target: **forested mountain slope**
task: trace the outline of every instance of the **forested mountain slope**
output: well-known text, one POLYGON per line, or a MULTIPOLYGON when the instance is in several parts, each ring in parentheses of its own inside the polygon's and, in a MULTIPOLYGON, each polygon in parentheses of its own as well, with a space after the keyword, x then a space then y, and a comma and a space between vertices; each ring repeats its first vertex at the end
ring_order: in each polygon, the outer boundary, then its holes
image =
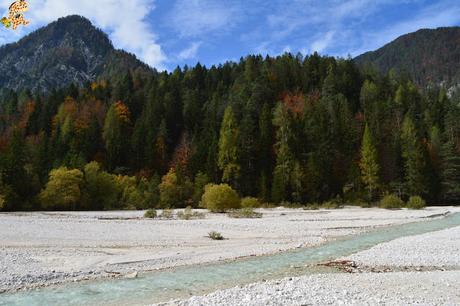
POLYGON ((12 89, 27 89, 35 91, 47 92, 51 89, 65 87, 72 83, 79 85, 96 80, 99 76, 110 77, 117 73, 124 72, 128 69, 133 70, 138 68, 146 70, 151 70, 146 65, 139 61, 132 55, 115 49, 105 33, 93 26, 89 20, 79 16, 69 16, 60 19, 32 33, 15 43, 0 47, 0 87, 12 89))
MULTIPOLYGON (((405 199, 418 194, 431 203, 458 203, 460 199, 460 101, 449 97, 443 89, 436 87, 421 91, 408 77, 362 72, 353 60, 337 59, 316 54, 306 56, 286 54, 275 57, 248 56, 238 61, 210 67, 200 65, 159 73, 144 69, 128 69, 135 61, 121 52, 113 53, 109 40, 79 64, 92 63, 106 73, 94 72, 99 78, 90 82, 66 86, 57 79, 50 83, 47 94, 27 91, 9 91, 0 102, 0 210, 36 209, 113 209, 198 206, 207 183, 228 184, 242 196, 252 196, 271 203, 291 202, 303 204, 330 201, 334 204, 378 201, 385 193, 394 193, 405 199), (108 59, 111 64, 109 69, 103 65, 108 59)), ((57 41, 88 41, 85 45, 91 50, 91 38, 63 38, 50 25, 45 32, 36 32, 34 37, 60 37, 57 41)), ((25 62, 29 56, 38 56, 32 47, 29 55, 24 47, 20 57, 25 62)), ((73 83, 73 75, 59 72, 63 79, 73 83)), ((2 53, 16 52, 12 46, 6 46, 2 53)), ((66 65, 77 69, 71 55, 66 65)), ((29 36, 19 44, 28 46, 29 36)))
POLYGON ((420 86, 425 87, 431 84, 438 85, 444 85, 449 88, 460 84, 460 27, 447 27, 435 29, 423 29, 416 32, 404 35, 375 51, 366 53, 357 57, 355 61, 362 66, 369 64, 378 69, 379 72, 386 74, 393 69, 397 72, 401 72, 408 73, 415 83, 420 86))

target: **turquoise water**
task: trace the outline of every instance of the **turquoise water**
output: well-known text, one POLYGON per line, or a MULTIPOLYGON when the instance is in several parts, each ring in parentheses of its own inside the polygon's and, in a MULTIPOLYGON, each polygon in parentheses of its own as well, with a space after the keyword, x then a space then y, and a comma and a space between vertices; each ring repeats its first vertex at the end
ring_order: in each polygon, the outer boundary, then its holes
POLYGON ((426 233, 460 225, 460 212, 441 219, 413 223, 374 230, 370 232, 333 241, 321 246, 273 255, 249 258, 235 261, 206 265, 191 266, 149 273, 136 279, 125 279, 92 281, 45 288, 41 289, 0 295, 0 305, 120 305, 139 305, 157 302, 166 301, 172 298, 186 297, 190 295, 198 295, 218 289, 245 284, 266 279, 271 279, 302 274, 316 273, 322 269, 311 267, 312 264, 345 256, 400 237, 426 233))

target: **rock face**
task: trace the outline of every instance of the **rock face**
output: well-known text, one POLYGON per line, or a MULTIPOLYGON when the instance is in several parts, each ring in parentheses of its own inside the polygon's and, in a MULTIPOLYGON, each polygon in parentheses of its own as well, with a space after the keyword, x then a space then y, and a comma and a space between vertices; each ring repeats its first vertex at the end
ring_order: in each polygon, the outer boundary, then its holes
POLYGON ((392 42, 373 52, 368 52, 355 58, 355 62, 362 66, 369 64, 381 72, 386 73, 393 69, 397 72, 401 72, 408 73, 415 83, 422 87, 425 87, 431 84, 440 85, 444 85, 448 88, 453 88, 460 83, 460 27, 447 27, 435 29, 423 29, 416 32, 404 35, 398 38, 392 42))
POLYGON ((132 55, 122 51, 115 50, 111 42, 105 33, 93 26, 90 21, 80 16, 75 15, 62 18, 28 35, 17 42, 0 47, 0 87, 16 90, 21 89, 29 89, 33 91, 47 92, 54 88, 60 88, 72 84, 81 85, 88 81, 92 81, 102 75, 107 76, 107 71, 114 72, 124 72, 128 69, 140 69, 151 70, 148 66, 139 61, 132 55), (120 67, 113 67, 120 64, 120 67))

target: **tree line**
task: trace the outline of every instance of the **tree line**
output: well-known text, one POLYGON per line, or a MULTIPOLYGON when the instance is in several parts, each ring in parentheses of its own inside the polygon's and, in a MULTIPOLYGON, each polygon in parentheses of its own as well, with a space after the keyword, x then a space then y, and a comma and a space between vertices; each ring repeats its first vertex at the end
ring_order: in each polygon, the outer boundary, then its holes
POLYGON ((415 86, 407 76, 393 73, 381 75, 370 69, 359 69, 352 60, 321 56, 316 53, 308 56, 286 54, 276 57, 249 56, 241 60, 207 68, 199 64, 161 73, 136 70, 121 76, 112 76, 111 83, 101 80, 79 87, 72 85, 66 88, 54 90, 46 96, 25 91, 5 91, 0 106, 0 208, 4 210, 68 209, 82 210, 198 206, 205 184, 212 183, 227 183, 242 196, 253 196, 270 203, 318 203, 334 199, 349 203, 374 202, 386 194, 395 194, 402 198, 418 195, 432 204, 455 204, 460 198, 460 99, 435 86, 421 89, 415 86))

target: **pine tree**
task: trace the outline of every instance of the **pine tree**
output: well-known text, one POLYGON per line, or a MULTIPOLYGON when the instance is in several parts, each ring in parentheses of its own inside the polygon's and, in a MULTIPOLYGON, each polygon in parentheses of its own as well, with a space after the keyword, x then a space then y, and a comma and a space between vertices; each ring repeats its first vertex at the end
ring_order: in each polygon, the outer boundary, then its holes
POLYGON ((273 166, 273 140, 272 113, 269 105, 265 103, 262 108, 261 113, 259 119, 259 150, 258 159, 261 176, 260 181, 260 197, 269 202, 270 196, 271 177, 273 166))
POLYGON ((373 196, 373 192, 377 189, 379 178, 378 176, 379 168, 377 156, 377 151, 373 143, 371 135, 370 130, 367 124, 366 124, 362 142, 361 151, 361 160, 360 164, 361 174, 362 180, 366 187, 369 193, 369 200, 372 200, 373 196))
POLYGON ((230 184, 236 188, 237 182, 240 175, 240 166, 238 163, 239 156, 238 147, 238 141, 239 133, 235 117, 231 106, 228 106, 225 111, 220 132, 219 144, 218 163, 219 168, 223 172, 222 177, 222 181, 230 184))
POLYGON ((409 116, 406 116, 403 125, 401 139, 402 137, 402 154, 404 159, 405 181, 406 194, 410 196, 417 195, 421 195, 425 193, 425 184, 423 171, 425 166, 424 156, 421 144, 417 134, 416 128, 412 120, 409 116))
POLYGON ((276 134, 277 143, 276 144, 276 163, 273 176, 272 200, 276 203, 290 199, 289 194, 291 176, 294 166, 294 157, 289 146, 289 140, 291 136, 291 132, 289 124, 288 113, 280 102, 276 108, 273 123, 278 128, 276 134))
POLYGON ((127 157, 127 152, 129 137, 128 130, 130 123, 130 114, 128 108, 121 101, 116 103, 112 104, 107 113, 103 130, 103 138, 105 142, 105 146, 107 151, 107 157, 109 168, 113 169, 118 166, 121 166, 127 157))
POLYGON ((444 200, 450 203, 457 202, 460 200, 460 155, 456 149, 455 141, 449 140, 442 146, 441 153, 441 175, 442 197, 444 200))

